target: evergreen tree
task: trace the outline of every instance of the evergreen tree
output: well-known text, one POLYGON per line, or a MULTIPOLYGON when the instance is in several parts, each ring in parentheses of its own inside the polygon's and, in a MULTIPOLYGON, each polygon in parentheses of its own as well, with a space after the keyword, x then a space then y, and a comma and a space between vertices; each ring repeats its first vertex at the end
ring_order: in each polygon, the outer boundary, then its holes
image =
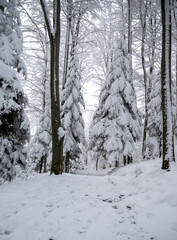
POLYGON ((29 126, 29 122, 24 110, 27 100, 21 85, 18 79, 18 72, 22 70, 25 74, 25 67, 20 57, 20 53, 22 52, 22 33, 20 29, 20 18, 19 13, 16 8, 15 0, 7 1, 5 0, 0 2, 0 177, 1 177, 7 180, 11 180, 15 177, 17 170, 17 164, 24 168, 26 163, 26 151, 24 146, 27 140, 29 140, 30 135, 29 126))
POLYGON ((62 108, 62 122, 63 128, 65 132, 64 143, 64 148, 63 152, 65 157, 65 161, 67 162, 65 171, 68 172, 69 170, 69 161, 72 160, 76 160, 81 152, 79 145, 79 143, 86 144, 86 142, 84 134, 84 122, 82 116, 81 109, 80 105, 84 107, 84 103, 83 96, 81 92, 80 79, 80 75, 78 70, 79 68, 78 63, 79 65, 79 60, 76 53, 76 47, 73 47, 72 49, 67 79, 64 88, 62 92, 62 99, 63 103, 62 108))
MULTIPOLYGON (((148 124, 147 128, 148 132, 146 142, 146 151, 147 149, 146 157, 149 158, 161 157, 162 151, 162 135, 163 131, 162 114, 162 103, 161 84, 160 80, 161 76, 160 73, 155 76, 153 74, 153 87, 151 90, 150 97, 150 101, 147 106, 148 108, 148 116, 149 116, 148 120, 148 124)), ((174 89, 175 91, 174 82, 172 81, 172 121, 174 128, 175 126, 175 116, 176 112, 175 107, 175 96, 174 89)))
POLYGON ((39 126, 36 132, 34 137, 30 142, 30 150, 28 154, 28 165, 29 171, 35 171, 41 173, 45 172, 50 171, 51 163, 51 120, 49 108, 48 106, 48 110, 45 111, 41 116, 39 120, 39 126))
MULTIPOLYGON (((49 171, 49 169, 51 166, 51 151, 52 145, 51 126, 51 122, 50 99, 50 93, 49 70, 49 50, 48 39, 45 24, 44 27, 43 41, 41 41, 41 45, 43 50, 41 54, 41 56, 38 60, 37 63, 42 68, 37 67, 40 73, 38 78, 37 79, 41 86, 40 91, 41 89, 40 95, 38 92, 38 97, 40 97, 42 101, 42 103, 40 107, 40 115, 38 124, 37 129, 34 136, 31 140, 29 145, 28 164, 29 171, 30 173, 33 169, 34 170, 40 173, 49 171)), ((40 33, 41 34, 42 30, 40 33)))
POLYGON ((150 101, 147 106, 148 108, 148 116, 149 116, 147 129, 148 131, 148 137, 147 135, 145 146, 146 144, 146 151, 149 151, 145 154, 147 158, 151 158, 160 157, 162 149, 161 150, 162 142, 162 115, 161 96, 161 89, 160 78, 160 74, 159 74, 155 77, 154 75, 153 78, 154 78, 153 83, 153 88, 151 89, 150 100, 150 101))
MULTIPOLYGON (((106 112, 105 106, 106 100, 109 96, 109 93, 111 85, 114 79, 113 76, 113 67, 111 62, 110 70, 108 74, 107 80, 104 84, 101 90, 99 98, 99 104, 93 116, 93 118, 90 126, 89 137, 89 149, 93 151, 94 153, 93 158, 96 162, 96 170, 98 170, 98 164, 102 159, 103 163, 107 161, 107 156, 106 155, 107 149, 105 149, 105 144, 104 146, 105 141, 108 137, 108 130, 106 133, 106 129, 110 124, 110 129, 112 125, 112 139, 115 138, 116 146, 111 146, 116 148, 114 152, 112 148, 112 151, 115 155, 115 159, 112 161, 117 160, 117 152, 119 149, 120 142, 118 142, 119 138, 118 139, 119 131, 117 134, 117 128, 113 124, 113 120, 111 124, 111 118, 109 122, 109 114, 110 113, 106 112)), ((113 101, 113 106, 115 106, 117 102, 113 101)), ((111 159, 108 159, 108 160, 111 164, 111 159)), ((112 114, 110 114, 110 117, 112 117, 112 114)), ((114 113, 114 109, 112 112, 114 113)), ((121 145, 120 148, 121 150, 121 145)))
POLYGON ((122 37, 115 52, 114 58, 112 63, 110 69, 107 79, 101 91, 99 99, 99 105, 93 117, 90 132, 90 148, 97 154, 97 160, 100 156, 106 159, 111 164, 118 161, 118 154, 131 157, 134 149, 134 143, 140 136, 140 132, 141 122, 138 110, 136 104, 136 100, 135 93, 131 77, 131 70, 130 59, 127 51, 127 47, 123 38, 122 37))

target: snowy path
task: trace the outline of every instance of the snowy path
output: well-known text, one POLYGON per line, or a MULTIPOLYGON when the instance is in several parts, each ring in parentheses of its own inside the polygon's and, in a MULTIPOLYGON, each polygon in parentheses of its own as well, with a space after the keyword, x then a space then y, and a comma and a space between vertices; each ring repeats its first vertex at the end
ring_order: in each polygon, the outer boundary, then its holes
MULTIPOLYGON (((157 240, 177 240, 177 235, 177 199, 171 207, 162 200, 165 197, 159 198, 159 193, 147 187, 154 184, 158 184, 158 179, 155 183, 152 175, 152 181, 148 186, 147 182, 144 189, 142 186, 141 172, 138 167, 133 166, 129 168, 121 170, 119 176, 86 176, 65 174, 61 176, 52 176, 44 175, 32 180, 24 181, 15 181, 9 185, 0 186, 0 239, 3 240, 98 240, 148 240, 152 239, 157 240), (164 218, 162 210, 166 212, 164 218), (170 218, 170 223, 165 221, 170 218), (152 199, 149 194, 153 194, 152 199), (154 201, 158 198, 158 202, 154 201)), ((171 198, 175 199, 176 194, 171 198)), ((159 189, 162 191, 162 185, 159 189)), ((147 174, 152 174, 151 171, 147 174)))

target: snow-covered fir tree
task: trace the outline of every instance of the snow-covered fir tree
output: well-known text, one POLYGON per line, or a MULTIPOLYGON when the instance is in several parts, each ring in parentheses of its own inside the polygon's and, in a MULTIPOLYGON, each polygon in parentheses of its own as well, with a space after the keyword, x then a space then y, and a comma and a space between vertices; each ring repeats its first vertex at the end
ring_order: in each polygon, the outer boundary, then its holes
POLYGON ((49 50, 48 39, 45 27, 44 28, 44 39, 41 43, 43 47, 43 49, 42 54, 40 59, 38 59, 38 63, 42 66, 40 74, 40 78, 36 79, 41 83, 40 94, 41 92, 40 97, 41 95, 42 102, 40 110, 41 114, 39 120, 39 121, 36 132, 34 136, 31 140, 29 145, 28 162, 29 173, 33 171, 35 171, 41 173, 49 171, 51 167, 51 159, 52 147, 51 124, 51 118, 50 103, 51 105, 50 98, 50 92, 49 69, 49 50))
POLYGON ((33 170, 40 173, 44 173, 48 171, 50 171, 51 165, 52 142, 51 129, 51 121, 50 100, 50 85, 48 75, 48 67, 46 67, 45 69, 44 67, 43 82, 43 104, 42 113, 39 119, 39 121, 36 132, 34 136, 31 140, 29 145, 28 160, 28 170, 30 174, 33 170))
POLYGON ((162 115, 161 96, 161 91, 160 74, 159 74, 155 77, 153 77, 153 87, 151 90, 150 97, 150 101, 148 104, 148 120, 146 146, 146 158, 151 158, 160 157, 161 155, 162 135, 162 115))
POLYGON ((51 117, 49 109, 49 105, 48 108, 41 116, 39 120, 39 125, 35 134, 35 135, 30 142, 30 150, 28 154, 28 170, 29 172, 34 171, 41 173, 49 171, 51 166, 51 117))
MULTIPOLYGON (((147 106, 148 106, 148 124, 147 129, 146 150, 146 158, 150 158, 161 157, 162 153, 162 134, 163 130, 162 119, 162 105, 161 100, 162 96, 161 91, 161 77, 160 73, 156 75, 158 76, 153 75, 153 86, 151 90, 149 100, 150 98, 150 100, 147 106)), ((174 81, 172 81, 172 111, 173 129, 175 129, 176 109, 175 89, 174 85, 174 81)))
POLYGON ((65 158, 65 171, 68 172, 70 167, 71 162, 74 163, 78 159, 81 152, 79 145, 80 143, 85 145, 86 143, 84 132, 84 123, 82 115, 81 106, 84 107, 84 101, 83 96, 81 90, 80 79, 81 77, 79 71, 79 60, 76 51, 76 47, 72 47, 71 54, 69 66, 67 78, 64 88, 62 92, 62 125, 65 132, 63 154, 65 158))
POLYGON ((115 52, 113 60, 111 64, 109 73, 105 83, 101 91, 99 99, 99 105, 93 117, 93 118, 90 130, 90 149, 95 152, 95 156, 97 161, 101 158, 103 158, 111 164, 115 163, 117 164, 120 154, 126 157, 132 157, 133 151, 135 147, 134 142, 140 138, 141 130, 141 121, 138 109, 137 109, 135 93, 131 77, 130 59, 127 51, 127 47, 124 39, 122 38, 119 42, 115 52))
POLYGON ((24 146, 30 136, 29 126, 29 122, 24 110, 27 100, 21 85, 18 78, 18 72, 22 71, 25 75, 25 67, 20 57, 20 53, 22 52, 22 33, 20 29, 20 18, 19 13, 16 8, 16 1, 14 0, 8 1, 4 0, 0 2, 0 178, 3 178, 7 180, 10 180, 14 178, 20 166, 23 170, 26 164, 26 150, 24 146))

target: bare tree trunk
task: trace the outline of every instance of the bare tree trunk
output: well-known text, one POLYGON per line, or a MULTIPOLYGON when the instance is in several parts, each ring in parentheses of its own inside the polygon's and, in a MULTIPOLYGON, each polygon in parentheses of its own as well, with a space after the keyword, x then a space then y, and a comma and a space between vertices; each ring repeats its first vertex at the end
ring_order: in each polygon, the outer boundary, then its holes
POLYGON ((46 165, 47 161, 46 157, 45 156, 44 163, 44 168, 43 173, 46 173, 47 171, 47 163, 46 165))
POLYGON ((162 95, 162 106, 163 128, 163 150, 162 169, 168 170, 170 166, 170 161, 174 160, 173 159, 173 142, 172 137, 173 139, 172 130, 172 126, 171 97, 171 88, 170 83, 171 85, 171 67, 171 58, 170 60, 171 52, 171 30, 170 11, 171 13, 170 4, 170 0, 161 0, 161 4, 162 24, 162 52, 161 73, 162 95))
POLYGON ((127 156, 123 156, 124 167, 125 166, 127 165, 127 156))
POLYGON ((65 50, 64 63, 63 76, 62 89, 64 89, 64 86, 66 82, 68 69, 69 55, 69 47, 70 39, 71 27, 72 13, 72 9, 73 1, 71 0, 67 0, 67 28, 66 33, 65 50))
POLYGON ((96 171, 98 171, 98 166, 99 160, 97 155, 96 164, 96 171))
POLYGON ((43 160, 44 157, 42 156, 40 161, 39 172, 40 173, 42 173, 43 160))
POLYGON ((175 5, 176 1, 174 0, 172 0, 172 6, 173 14, 174 24, 176 28, 175 35, 174 40, 175 38, 176 52, 176 114, 175 118, 174 131, 174 139, 175 141, 174 146, 177 142, 177 7, 176 9, 177 5, 175 5))
MULTIPOLYGON (((169 10, 169 78, 170 90, 171 104, 172 106, 172 80, 171 67, 172 51, 172 0, 169 0, 169 5, 170 3, 169 10)), ((175 123, 173 121, 173 116, 172 118, 172 147, 173 157, 173 161, 175 161, 174 142, 174 127, 175 123)))
POLYGON ((60 0, 54 0, 53 3, 53 29, 51 26, 50 19, 48 14, 46 5, 45 0, 40 0, 41 5, 44 15, 45 22, 47 27, 50 43, 50 82, 51 104, 51 117, 52 139, 52 155, 51 174, 53 173, 58 174, 62 174, 63 166, 63 138, 59 139, 58 132, 58 131, 61 126, 60 113, 60 109, 59 86, 59 59, 60 37, 60 0))
MULTIPOLYGON (((176 41, 176 129, 177 127, 177 39, 176 41)), ((175 133, 176 140, 176 144, 177 142, 177 128, 176 131, 176 135, 175 133)))
POLYGON ((130 54, 131 68, 131 73, 132 71, 132 0, 128 0, 128 53, 130 54))
POLYGON ((65 158, 65 172, 68 173, 70 168, 69 164, 70 156, 70 152, 67 152, 65 158))
POLYGON ((48 69, 48 46, 47 31, 45 23, 44 25, 45 37, 44 41, 45 41, 44 45, 45 43, 44 51, 43 49, 44 55, 44 71, 43 86, 43 105, 42 103, 43 107, 43 113, 45 112, 46 106, 46 86, 48 78, 48 71, 47 73, 48 69))
POLYGON ((115 167, 118 167, 119 165, 119 161, 117 159, 115 162, 115 167))
POLYGON ((148 83, 146 67, 145 62, 145 55, 144 57, 145 48, 144 50, 145 44, 146 29, 146 25, 147 7, 147 1, 145 7, 144 5, 144 0, 142 1, 140 0, 140 16, 142 32, 142 36, 141 51, 142 62, 144 77, 145 96, 145 112, 144 127, 143 134, 142 151, 142 155, 144 159, 146 155, 146 141, 147 135, 148 117, 148 109, 147 105, 149 100, 148 99, 148 83), (143 2, 143 7, 142 5, 143 2))

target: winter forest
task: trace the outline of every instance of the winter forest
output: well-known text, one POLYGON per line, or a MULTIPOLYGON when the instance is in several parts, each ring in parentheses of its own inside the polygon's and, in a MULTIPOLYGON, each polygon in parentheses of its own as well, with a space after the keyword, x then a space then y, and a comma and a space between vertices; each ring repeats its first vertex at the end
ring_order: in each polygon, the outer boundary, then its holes
POLYGON ((0 239, 5 240, 83 240, 151 240, 177 240, 177 192, 176 188, 177 174, 176 160, 177 156, 177 0, 5 0, 0 0, 0 239))

